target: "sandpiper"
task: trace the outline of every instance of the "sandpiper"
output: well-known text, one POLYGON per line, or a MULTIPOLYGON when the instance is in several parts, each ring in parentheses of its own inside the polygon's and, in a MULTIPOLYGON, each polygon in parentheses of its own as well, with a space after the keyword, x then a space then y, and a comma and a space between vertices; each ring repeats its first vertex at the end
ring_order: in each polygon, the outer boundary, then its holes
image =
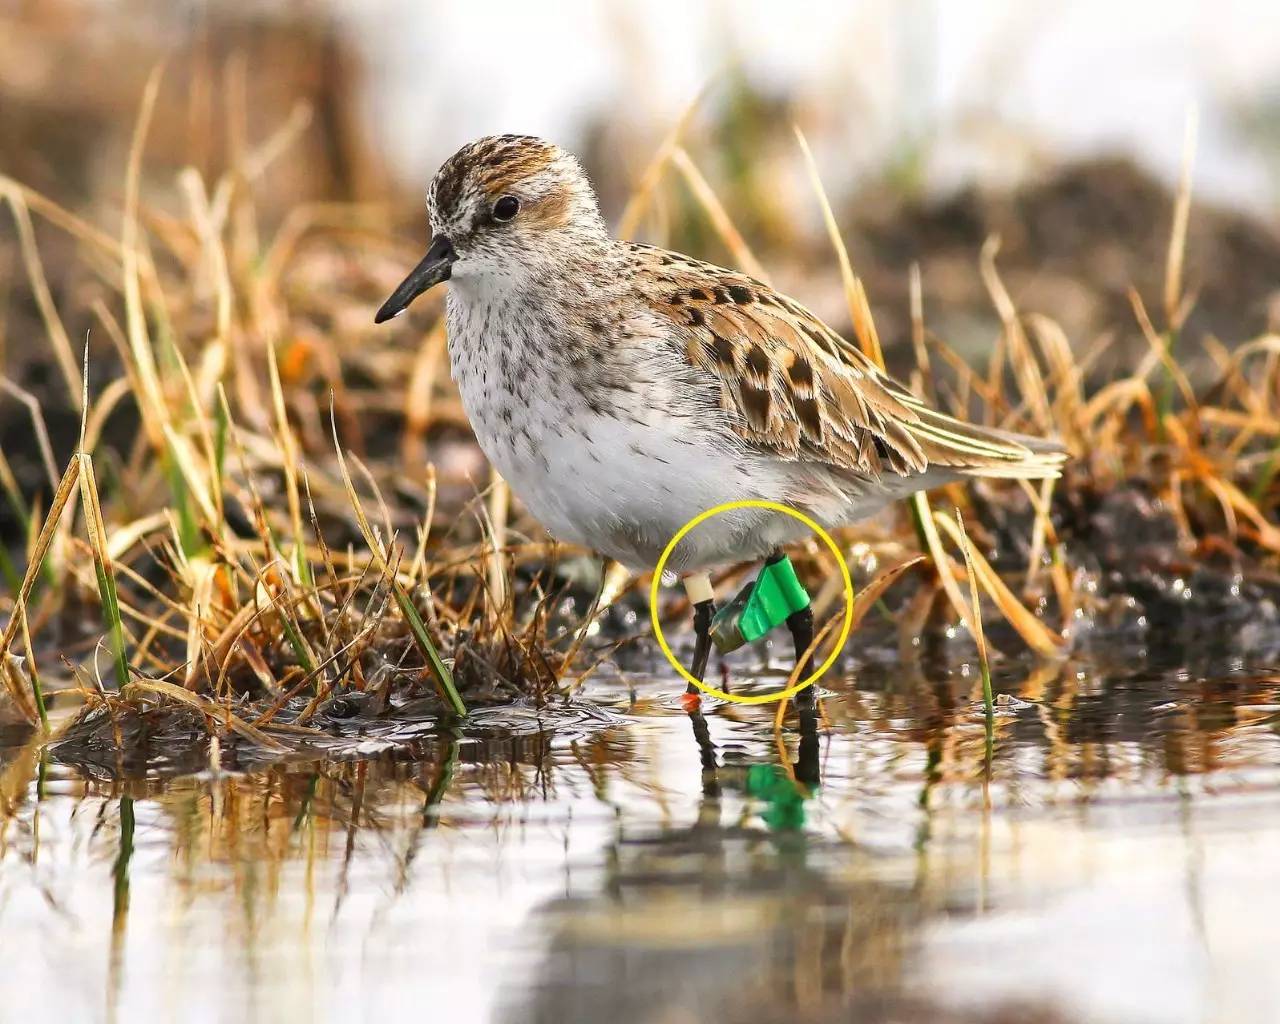
MULTIPOLYGON (((1058 443, 974 425, 933 410, 803 306, 751 277, 659 248, 616 239, 609 233, 586 172, 569 152, 536 137, 505 135, 471 142, 445 161, 428 188, 428 210, 433 239, 425 257, 377 311, 378 324, 396 316, 428 288, 448 280, 446 317, 451 371, 482 450, 551 535, 592 549, 638 570, 652 569, 672 535, 696 514, 724 502, 754 498, 786 503, 830 528, 856 521, 907 495, 963 477, 1057 477, 1065 456, 1058 443)), ((710 519, 682 541, 667 566, 683 575, 695 608, 695 675, 702 677, 709 650, 707 636, 714 607, 706 567, 769 557, 805 532, 796 520, 767 511, 746 509, 710 519)), ((788 619, 800 657, 812 635, 812 612, 788 619)))

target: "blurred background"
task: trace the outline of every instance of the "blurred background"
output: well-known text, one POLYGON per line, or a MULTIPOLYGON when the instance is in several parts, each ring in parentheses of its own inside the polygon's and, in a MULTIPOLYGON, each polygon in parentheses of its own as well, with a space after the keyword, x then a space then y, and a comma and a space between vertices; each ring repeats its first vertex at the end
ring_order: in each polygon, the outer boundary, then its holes
MULTIPOLYGON (((806 134, 857 272, 864 279, 891 370, 912 369, 909 278, 919 264, 928 329, 971 363, 987 356, 1000 324, 978 264, 984 241, 999 238, 998 267, 1018 309, 1051 317, 1100 378, 1126 370, 1147 351, 1127 294, 1131 286, 1157 309, 1190 120, 1194 120, 1194 207, 1187 246, 1186 287, 1196 300, 1179 357, 1194 377, 1199 343, 1209 336, 1230 347, 1280 324, 1280 6, 1261 2, 973 2, 649 2, 569 0, 563 3, 286 0, 193 3, 168 0, 0 0, 0 172, 119 238, 128 149, 147 75, 162 63, 165 70, 141 167, 146 226, 182 249, 180 219, 192 215, 193 191, 178 175, 194 167, 207 194, 252 195, 253 221, 241 254, 249 267, 289 223, 287 271, 305 266, 293 235, 361 231, 360 239, 312 267, 308 288, 356 275, 342 314, 311 322, 326 347, 398 344, 363 319, 419 253, 427 234, 422 198, 433 170, 462 143, 489 132, 544 134, 580 153, 614 222, 663 142, 680 122, 690 167, 668 167, 635 234, 721 263, 735 263, 694 192, 710 188, 774 281, 847 333, 851 327, 838 269, 793 126, 806 134)), ((37 394, 54 373, 12 221, 0 215, 0 366, 37 394)), ((72 339, 91 331, 110 371, 115 351, 95 328, 94 303, 114 293, 79 239, 38 217, 34 232, 53 298, 72 339)), ((0 422, 0 443, 26 436, 26 414, 14 407, 0 422)))
MULTIPOLYGON (((408 1005, 516 1006, 509 1020, 570 1020, 561 1003, 582 996, 586 1019, 672 1021, 710 997, 780 1020, 865 1020, 964 1022, 1280 1020, 1274 961, 1280 600, 1274 571, 1243 577, 1278 506, 1274 339, 1237 366, 1221 353, 1280 325, 1280 3, 1184 0, 832 0, 524 0, 0 0, 0 492, 0 552, 28 550, 81 428, 80 345, 88 337, 94 460, 127 600, 177 616, 151 656, 165 672, 242 610, 235 590, 204 604, 199 589, 223 578, 196 528, 202 520, 258 558, 247 483, 282 538, 305 536, 286 499, 297 443, 320 533, 334 552, 361 545, 336 468, 330 422, 388 500, 380 511, 406 539, 425 521, 452 565, 478 565, 476 493, 490 478, 446 373, 438 289, 392 327, 374 328, 373 312, 426 247, 424 193, 433 170, 462 143, 494 131, 544 134, 581 155, 615 224, 642 182, 654 185, 634 234, 716 262, 742 265, 729 220, 776 284, 851 335, 842 279, 794 126, 805 134, 894 371, 918 374, 916 353, 933 352, 931 388, 947 407, 1019 416, 1028 390, 991 356, 1002 336, 988 252, 1028 330, 1070 343, 1049 384, 1066 395, 1133 372, 1172 398, 1173 377, 1148 373, 1163 342, 1221 417, 1206 445, 1180 413, 1181 444, 1123 393, 1091 421, 1056 506, 1081 602, 1080 661, 998 661, 1000 752, 983 751, 967 635, 950 627, 931 572, 898 618, 858 644, 858 684, 832 700, 821 793, 797 828, 754 819, 748 783, 790 763, 771 729, 773 713, 713 716, 726 785, 712 787, 669 678, 599 672, 584 695, 621 716, 566 718, 559 728, 517 708, 508 739, 366 740, 325 762, 221 773, 218 750, 142 729, 175 749, 161 771, 215 771, 128 787, 46 759, 40 735, 0 728, 0 919, 12 953, 0 975, 0 1018, 145 1019, 384 1019, 408 1005), (234 425, 226 508, 206 516, 191 499, 220 385, 234 425), (1164 303, 1166 267, 1189 134, 1195 141, 1184 281, 1195 307, 1184 321, 1164 303), (123 242, 130 149, 150 75, 164 66, 139 167, 138 233, 123 242), (681 122, 681 153, 653 183, 646 172, 681 122), (911 271, 918 266, 927 338, 913 338, 911 271), (1161 340, 1144 341, 1130 289, 1145 301, 1161 340)), ((85 581, 43 583, 40 665, 52 682, 73 657, 94 664, 102 631, 73 514, 49 564, 84 569, 85 581)), ((1001 569, 1039 565, 1025 506, 975 486, 965 519, 1001 569)), ((866 571, 916 544, 906 518, 867 526, 866 571)), ((1043 574, 1024 594, 1050 621, 1043 574)), ((644 631, 645 620, 620 603, 617 629, 644 631)), ((453 632, 454 653, 486 639, 471 627, 453 632)), ((506 533, 539 540, 515 506, 506 533)), ((293 671, 278 635, 262 649, 293 671)))
POLYGON ((626 162, 654 145, 700 90, 711 85, 711 118, 754 115, 784 136, 790 119, 806 127, 842 188, 887 175, 934 195, 971 184, 1014 185, 1055 162, 1105 153, 1131 157, 1169 183, 1179 170, 1182 118, 1189 102, 1201 107, 1198 189, 1203 196, 1260 212, 1274 211, 1280 170, 1280 10, 1265 1, 1062 3, 977 0, 961 8, 934 0, 790 3, 573 0, 550 6, 486 0, 461 5, 415 0, 226 0, 206 3, 156 0, 7 0, 0 8, 5 165, 70 189, 119 174, 117 134, 153 63, 170 59, 168 158, 208 160, 217 150, 226 60, 238 52, 250 85, 251 129, 271 131, 299 98, 315 103, 319 122, 313 150, 297 162, 314 173, 292 184, 304 192, 379 195, 388 182, 418 190, 441 160, 465 141, 488 132, 529 131, 626 162))
MULTIPOLYGON (((1200 294, 1200 327, 1222 334, 1255 333, 1272 322, 1280 252, 1273 229, 1280 192, 1280 6, 1250 0, 1056 3, 985 0, 959 5, 932 0, 788 3, 577 0, 550 5, 484 0, 455 4, 419 0, 186 2, 170 0, 3 0, 0 4, 0 171, 115 230, 130 132, 146 75, 161 60, 168 64, 144 167, 160 203, 178 168, 192 164, 210 181, 242 150, 272 138, 305 106, 310 116, 255 188, 263 217, 280 219, 296 203, 337 199, 382 205, 397 228, 425 236, 421 199, 432 171, 459 145, 482 134, 509 131, 547 135, 582 154, 613 217, 665 135, 701 94, 685 143, 751 246, 764 255, 783 286, 810 281, 805 299, 838 320, 842 305, 818 210, 791 128, 798 124, 807 135, 890 346, 905 328, 906 268, 920 259, 937 329, 953 333, 988 315, 974 260, 985 235, 999 233, 1017 299, 1060 320, 1074 339, 1116 323, 1109 301, 1159 278, 1189 108, 1199 111, 1194 194, 1213 208, 1194 222, 1189 267, 1200 294)), ((678 193, 667 207, 671 241, 726 259, 687 219, 678 193)))

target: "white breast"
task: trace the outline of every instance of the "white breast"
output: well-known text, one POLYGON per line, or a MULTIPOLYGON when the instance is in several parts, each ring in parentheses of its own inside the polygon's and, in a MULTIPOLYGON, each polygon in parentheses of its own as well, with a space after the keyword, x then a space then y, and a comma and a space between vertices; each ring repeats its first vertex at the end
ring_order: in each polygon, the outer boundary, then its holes
POLYGON ((662 388, 660 367, 645 368, 647 401, 620 391, 587 403, 577 371, 564 357, 564 346, 536 331, 536 325, 496 298, 481 302, 449 303, 450 364, 467 414, 483 451, 527 507, 553 536, 589 547, 634 565, 652 565, 666 540, 689 517, 715 501, 718 480, 738 472, 694 433, 688 419, 668 410, 676 402, 655 397, 653 387, 662 388))
MULTIPOLYGON (((629 346, 627 378, 640 386, 599 393, 584 387, 584 367, 572 365, 566 355, 573 347, 549 334, 548 323, 513 307, 504 295, 467 295, 465 304, 451 294, 448 309, 449 347, 452 371, 482 450, 534 516, 555 537, 593 549, 637 569, 652 568, 670 538, 695 515, 727 501, 760 497, 797 506, 832 524, 845 520, 849 501, 823 468, 783 461, 746 450, 717 417, 714 401, 694 401, 680 388, 678 356, 660 345, 629 346)), ((670 567, 680 569, 757 557, 807 532, 793 520, 768 513, 740 512, 709 520, 680 548, 670 567)))

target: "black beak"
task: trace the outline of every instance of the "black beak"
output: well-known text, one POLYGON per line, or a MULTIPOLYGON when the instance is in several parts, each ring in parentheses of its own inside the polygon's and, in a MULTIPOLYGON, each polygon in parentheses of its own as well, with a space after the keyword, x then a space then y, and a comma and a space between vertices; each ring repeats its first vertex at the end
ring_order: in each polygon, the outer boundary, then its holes
POLYGON ((375 323, 380 324, 400 314, 411 304, 413 300, 433 286, 450 278, 452 264, 458 259, 450 239, 443 235, 437 235, 433 240, 424 258, 395 290, 375 314, 375 323))

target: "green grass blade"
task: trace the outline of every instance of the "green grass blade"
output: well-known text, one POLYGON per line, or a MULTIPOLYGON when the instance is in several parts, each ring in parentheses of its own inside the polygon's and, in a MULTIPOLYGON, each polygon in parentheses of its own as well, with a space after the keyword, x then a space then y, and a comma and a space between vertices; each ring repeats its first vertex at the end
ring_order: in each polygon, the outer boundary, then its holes
POLYGON ((134 850, 135 819, 133 799, 123 795, 120 799, 120 840, 116 858, 113 864, 113 920, 117 927, 122 923, 128 912, 130 888, 130 864, 134 850))
POLYGON ((101 510, 91 456, 82 452, 75 457, 80 461, 80 485, 90 546, 92 551, 106 634, 114 663, 119 687, 127 685, 130 679, 124 632, 112 562, 107 547, 106 529, 101 510))
POLYGON ((1264 465, 1250 493, 1250 498, 1257 504, 1261 505, 1277 473, 1280 469, 1280 436, 1278 436, 1276 444, 1264 465))
POLYGON ((178 526, 179 540, 183 553, 189 557, 199 554, 204 548, 203 540, 195 515, 185 479, 179 465, 177 457, 170 442, 167 447, 164 469, 168 479, 178 526))
POLYGON ((441 685, 454 712, 461 717, 467 715, 467 709, 456 688, 451 672, 444 663, 430 638, 425 625, 417 609, 413 604, 403 586, 398 581, 393 579, 393 592, 402 614, 409 624, 417 646, 430 665, 441 685))
POLYGON ((214 435, 213 439, 214 459, 212 470, 215 489, 215 500, 219 509, 223 508, 223 498, 225 478, 225 464, 230 418, 229 408, 221 384, 219 384, 218 391, 219 401, 215 403, 214 418, 214 435))
POLYGON ((6 548, 0 545, 0 575, 3 575, 5 583, 11 592, 16 592, 21 584, 21 578, 6 548))
POLYGON ((25 605, 15 609, 14 615, 21 615, 21 623, 24 644, 27 654, 27 664, 28 674, 38 714, 43 731, 48 734, 49 728, 47 708, 43 692, 43 687, 35 657, 25 605))
POLYGON ((467 709, 458 692, 451 673, 441 658, 420 615, 387 560, 387 554, 372 528, 354 487, 338 437, 334 410, 331 402, 330 411, 331 429, 341 475, 360 530, 378 566, 388 577, 398 606, 410 628, 416 644, 430 665, 445 696, 455 713, 461 717, 467 715, 467 709))
POLYGON ((297 629, 287 613, 281 609, 280 620, 285 635, 301 666, 306 673, 310 674, 315 671, 314 662, 307 647, 297 629))

